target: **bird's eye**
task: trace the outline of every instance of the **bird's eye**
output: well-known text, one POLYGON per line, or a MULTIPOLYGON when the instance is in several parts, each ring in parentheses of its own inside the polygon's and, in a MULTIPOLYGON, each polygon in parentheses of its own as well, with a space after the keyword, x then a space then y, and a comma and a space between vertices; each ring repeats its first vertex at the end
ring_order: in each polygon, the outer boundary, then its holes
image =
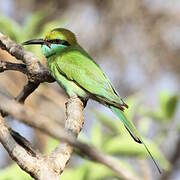
POLYGON ((67 42, 69 41, 62 40, 61 43, 63 45, 69 46, 71 45, 67 42))

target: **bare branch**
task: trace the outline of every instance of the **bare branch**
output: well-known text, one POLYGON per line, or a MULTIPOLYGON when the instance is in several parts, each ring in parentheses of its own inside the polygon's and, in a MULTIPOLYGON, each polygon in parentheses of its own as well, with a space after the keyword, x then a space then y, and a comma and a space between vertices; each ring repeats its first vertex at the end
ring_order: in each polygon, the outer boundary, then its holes
POLYGON ((28 81, 28 82, 24 87, 22 91, 20 93, 15 99, 17 101, 21 103, 24 103, 25 99, 33 92, 36 90, 34 89, 37 89, 39 85, 39 83, 35 83, 28 81))
POLYGON ((29 172, 31 175, 32 173, 36 167, 36 162, 35 164, 36 159, 37 158, 30 155, 27 151, 18 144, 16 142, 12 137, 9 131, 1 117, 0 118, 0 140, 1 142, 8 152, 12 159, 14 159, 21 168, 27 172, 29 172))
POLYGON ((13 63, 5 61, 0 60, 0 72, 3 72, 9 70, 18 71, 24 73, 22 74, 26 74, 27 70, 26 69, 26 65, 24 64, 13 63))
MULTIPOLYGON (((68 134, 72 135, 76 137, 80 133, 81 129, 82 128, 84 123, 83 114, 83 104, 79 99, 75 97, 68 100, 68 101, 66 104, 66 116, 65 129, 67 130, 68 134)), ((73 151, 73 147, 69 144, 67 142, 63 142, 65 143, 62 143, 54 150, 50 156, 51 160, 52 158, 55 164, 57 173, 62 173, 66 165, 70 158, 73 151)))
POLYGON ((29 81, 36 83, 45 82, 53 82, 54 80, 54 79, 50 74, 50 73, 40 62, 32 53, 25 51, 23 47, 19 45, 14 42, 8 37, 0 33, 0 48, 7 51, 8 52, 13 56, 22 61, 26 66, 27 70, 27 74, 29 81))
POLYGON ((39 153, 34 156, 31 155, 33 154, 30 154, 22 147, 18 144, 16 142, 12 137, 9 131, 8 126, 7 128, 4 122, 0 116, 0 141, 8 152, 11 158, 16 161, 19 166, 25 171, 30 174, 33 178, 41 180, 47 179, 58 180, 59 178, 54 172, 52 163, 48 161, 47 161, 46 157, 45 157, 40 154, 39 153))
POLYGON ((11 135, 14 139, 16 142, 17 143, 22 147, 33 156, 35 157, 37 153, 38 154, 39 154, 39 150, 35 149, 34 148, 29 141, 22 136, 17 132, 10 128, 9 127, 9 131, 11 135))
MULTIPOLYGON (((29 126, 36 127, 41 127, 41 129, 45 128, 46 129, 56 129, 56 127, 62 129, 62 125, 61 127, 57 122, 53 121, 51 121, 45 116, 39 115, 33 111, 30 107, 26 107, 26 108, 22 105, 18 103, 17 102, 7 98, 0 93, 0 109, 1 109, 17 119, 18 120, 23 122, 29 125, 29 126), (36 121, 34 120, 37 119, 36 121)), ((62 124, 63 126, 63 121, 62 124)))
MULTIPOLYGON (((34 154, 38 151, 37 150, 35 151, 32 146, 31 143, 17 132, 12 129, 9 129, 12 136, 17 143, 33 154, 34 154)), ((29 95, 39 86, 39 84, 35 84, 35 83, 29 81, 27 84, 28 85, 25 85, 23 89, 20 93, 15 99, 17 101, 21 103, 25 103, 24 102, 29 95)), ((3 117, 6 117, 8 114, 1 109, 0 108, 0 112, 3 117)))
MULTIPOLYGON (((84 143, 80 142, 75 139, 75 136, 70 135, 64 129, 64 128, 57 123, 52 121, 49 121, 46 117, 33 112, 30 108, 24 108, 24 106, 14 101, 10 100, 6 98, 0 94, 0 108, 7 112, 17 119, 25 123, 42 131, 55 138, 60 139, 77 148, 84 154, 90 158, 90 159, 103 164, 105 165, 117 173, 120 177, 124 177, 126 179, 139 179, 133 174, 132 174, 125 169, 113 158, 99 151, 94 147, 84 143)), ((66 163, 69 159, 72 152, 72 148, 67 146, 66 143, 63 147, 67 150, 68 149, 67 154, 65 153, 67 152, 62 149, 61 151, 59 146, 50 157, 49 155, 49 157, 52 164, 52 159, 58 158, 59 159, 53 161, 54 163, 54 168, 56 173, 58 174, 63 170, 66 163), (62 159, 62 161, 59 160, 60 157, 57 157, 54 153, 56 152, 62 159), (66 157, 62 156, 64 151, 66 157)), ((72 113, 73 109, 69 109, 67 113, 67 120, 68 118, 68 113, 72 114, 79 113, 80 110, 82 110, 82 102, 77 98, 73 99, 72 98, 69 102, 71 107, 71 103, 79 103, 81 104, 76 104, 76 109, 78 106, 78 109, 73 112, 72 113)), ((76 132, 79 132, 83 123, 82 119, 80 124, 79 122, 79 126, 75 127, 79 130, 76 132)), ((74 117, 70 116, 68 121, 74 121, 74 117)), ((78 114, 75 116, 77 119, 78 115, 81 119, 82 111, 79 116, 78 114)), ((76 131, 72 130, 70 134, 74 134, 75 132, 76 131)))

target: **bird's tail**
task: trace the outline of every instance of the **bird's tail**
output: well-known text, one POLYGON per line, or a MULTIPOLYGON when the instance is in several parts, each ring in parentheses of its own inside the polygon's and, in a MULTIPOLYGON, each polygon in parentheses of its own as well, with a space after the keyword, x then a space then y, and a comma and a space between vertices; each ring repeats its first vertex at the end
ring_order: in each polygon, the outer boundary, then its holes
POLYGON ((140 135, 136 129, 136 128, 131 121, 129 121, 121 110, 115 107, 111 106, 110 107, 110 108, 119 118, 121 120, 128 131, 129 133, 136 142, 144 145, 144 146, 151 158, 157 168, 160 174, 161 172, 161 171, 159 167, 151 153, 146 145, 142 140, 141 136, 140 135))

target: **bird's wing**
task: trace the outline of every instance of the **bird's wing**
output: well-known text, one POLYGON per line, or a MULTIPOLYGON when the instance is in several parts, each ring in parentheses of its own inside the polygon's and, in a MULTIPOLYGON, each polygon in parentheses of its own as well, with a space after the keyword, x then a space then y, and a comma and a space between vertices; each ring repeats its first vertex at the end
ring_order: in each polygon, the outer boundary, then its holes
POLYGON ((121 99, 117 94, 113 88, 110 82, 98 65, 94 62, 84 50, 79 47, 80 48, 75 48, 65 52, 60 56, 57 56, 55 62, 58 70, 61 74, 65 75, 68 79, 73 81, 79 85, 81 87, 90 93, 101 99, 103 98, 105 102, 109 103, 110 102, 115 103, 119 104, 121 103, 121 99))

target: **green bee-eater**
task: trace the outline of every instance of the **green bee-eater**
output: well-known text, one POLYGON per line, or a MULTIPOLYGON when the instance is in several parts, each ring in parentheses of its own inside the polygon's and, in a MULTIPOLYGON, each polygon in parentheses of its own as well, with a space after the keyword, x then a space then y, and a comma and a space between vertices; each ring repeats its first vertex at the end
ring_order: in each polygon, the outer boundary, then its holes
POLYGON ((110 81, 102 70, 83 48, 79 45, 75 36, 72 32, 66 29, 60 28, 56 28, 51 31, 46 35, 45 39, 35 39, 24 42, 23 45, 37 44, 41 45, 42 52, 47 59, 47 66, 53 76, 60 86, 64 88, 66 92, 69 97, 76 96, 82 99, 85 103, 90 98, 91 98, 110 108, 119 118, 122 122, 130 134, 137 143, 142 143, 145 147, 160 172, 159 168, 147 147, 140 136, 132 122, 127 119, 123 112, 128 107, 121 98, 115 89, 112 85, 110 81))

